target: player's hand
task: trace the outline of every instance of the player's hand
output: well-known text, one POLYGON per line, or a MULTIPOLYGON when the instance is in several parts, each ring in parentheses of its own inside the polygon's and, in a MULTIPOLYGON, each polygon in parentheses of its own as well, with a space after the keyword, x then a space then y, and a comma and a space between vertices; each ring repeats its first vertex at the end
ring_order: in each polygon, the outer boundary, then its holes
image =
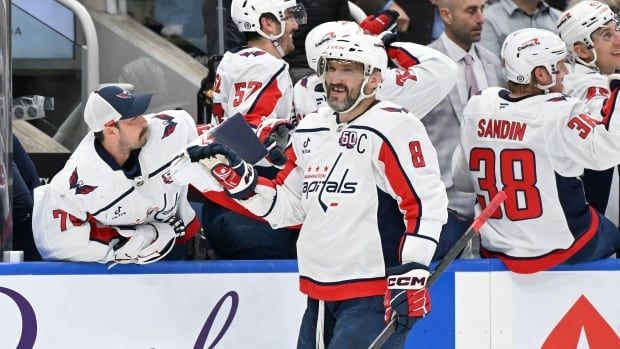
POLYGON ((185 226, 182 220, 175 216, 171 216, 166 220, 162 222, 158 221, 153 221, 148 223, 156 229, 157 235, 155 240, 151 244, 140 251, 138 255, 138 262, 141 264, 152 263, 165 257, 172 249, 176 240, 176 238, 185 235, 185 226))
POLYGON ((392 31, 396 26, 396 22, 399 16, 399 12, 392 10, 385 10, 373 15, 369 15, 359 24, 366 34, 377 35, 385 31, 392 31))
POLYGON ((198 162, 209 170, 214 179, 218 181, 223 187, 226 193, 231 197, 237 199, 245 199, 254 194, 254 190, 257 182, 257 176, 253 167, 242 159, 233 151, 225 145, 217 143, 213 143, 203 146, 191 146, 186 150, 192 162, 198 162))
POLYGON ((418 263, 413 262, 387 269, 387 288, 384 299, 385 313, 385 320, 387 324, 395 314, 397 318, 397 331, 409 331, 413 318, 423 317, 430 312, 431 308, 430 301, 430 294, 426 288, 426 284, 429 276, 429 272, 427 267, 418 263))
POLYGON ((152 243, 157 237, 157 233, 154 226, 147 224, 143 224, 141 225, 128 227, 118 228, 119 234, 125 238, 114 246, 115 250, 114 255, 115 262, 121 264, 134 263, 138 263, 138 257, 141 251, 152 243))
POLYGON ((268 151, 267 160, 277 168, 282 169, 287 160, 285 153, 287 147, 290 139, 290 132, 294 129, 294 125, 290 121, 283 119, 265 119, 259 126, 256 131, 258 138, 268 151))

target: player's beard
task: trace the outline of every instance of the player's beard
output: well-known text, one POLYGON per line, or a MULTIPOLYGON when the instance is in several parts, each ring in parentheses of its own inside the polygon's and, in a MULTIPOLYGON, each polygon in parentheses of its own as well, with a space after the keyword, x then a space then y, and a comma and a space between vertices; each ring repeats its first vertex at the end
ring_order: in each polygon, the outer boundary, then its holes
POLYGON ((349 88, 341 84, 332 84, 327 86, 327 103, 334 111, 338 112, 342 112, 350 108, 355 102, 358 98, 360 94, 359 89, 355 95, 350 92, 349 88), (344 89, 345 97, 342 101, 338 101, 332 100, 331 93, 333 87, 338 87, 344 89))
POLYGON ((148 127, 145 125, 139 136, 138 143, 138 147, 135 149, 139 149, 141 148, 146 144, 148 137, 148 127))

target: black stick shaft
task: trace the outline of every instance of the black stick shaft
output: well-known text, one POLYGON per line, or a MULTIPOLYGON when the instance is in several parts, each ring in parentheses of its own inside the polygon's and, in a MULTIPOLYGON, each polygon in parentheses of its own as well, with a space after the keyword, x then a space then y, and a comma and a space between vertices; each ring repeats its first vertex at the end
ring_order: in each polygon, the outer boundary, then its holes
MULTIPOLYGON (((498 208, 506 198, 506 194, 502 191, 500 191, 474 221, 465 233, 461 236, 444 257, 430 276, 425 287, 430 288, 444 271, 462 251, 471 239, 478 233, 480 228, 498 208)), ((367 349, 380 349, 390 336, 396 330, 396 322, 397 320, 395 312, 391 320, 371 344, 367 349)), ((411 327, 415 324, 419 318, 414 318, 411 327)))

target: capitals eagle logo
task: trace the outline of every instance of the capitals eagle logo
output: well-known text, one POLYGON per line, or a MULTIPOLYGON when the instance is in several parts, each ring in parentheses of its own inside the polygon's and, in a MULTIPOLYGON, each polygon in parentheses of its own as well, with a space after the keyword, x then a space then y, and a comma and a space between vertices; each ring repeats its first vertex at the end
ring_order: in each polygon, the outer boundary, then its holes
POLYGON ((77 167, 76 167, 71 175, 69 180, 70 188, 71 189, 75 189, 75 195, 80 194, 85 195, 90 193, 95 190, 98 186, 87 185, 83 183, 83 181, 79 179, 77 171, 77 167))
POLYGON ((163 134, 161 138, 162 139, 163 139, 169 136, 175 131, 177 124, 177 123, 173 121, 174 117, 164 114, 158 114, 153 117, 162 120, 165 127, 163 134))

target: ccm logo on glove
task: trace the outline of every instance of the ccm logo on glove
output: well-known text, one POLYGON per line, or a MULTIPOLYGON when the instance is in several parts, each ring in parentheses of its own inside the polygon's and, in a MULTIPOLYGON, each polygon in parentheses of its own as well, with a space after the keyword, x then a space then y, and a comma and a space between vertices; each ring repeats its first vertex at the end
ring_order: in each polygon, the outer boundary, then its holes
POLYGON ((427 277, 405 276, 393 276, 388 278, 388 287, 408 288, 404 286, 408 286, 414 289, 422 288, 426 285, 427 277))

